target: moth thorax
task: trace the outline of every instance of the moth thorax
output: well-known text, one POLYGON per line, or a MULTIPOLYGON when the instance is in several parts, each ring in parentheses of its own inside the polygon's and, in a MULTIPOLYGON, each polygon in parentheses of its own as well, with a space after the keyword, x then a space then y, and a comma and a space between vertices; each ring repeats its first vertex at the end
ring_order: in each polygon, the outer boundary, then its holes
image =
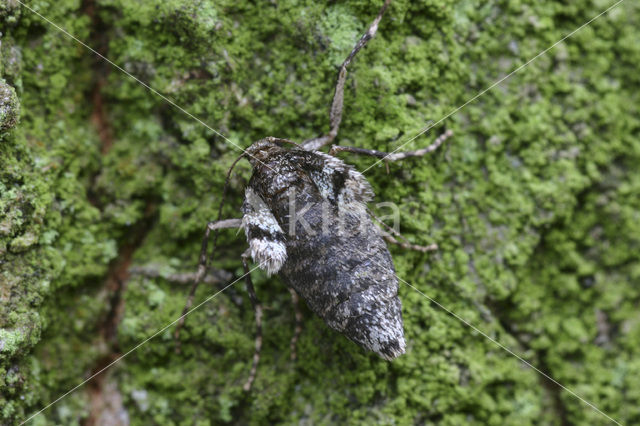
POLYGON ((282 151, 284 149, 275 143, 266 139, 263 139, 253 143, 253 144, 245 150, 248 159, 252 166, 254 166, 258 163, 263 163, 267 161, 269 157, 278 152, 282 151))

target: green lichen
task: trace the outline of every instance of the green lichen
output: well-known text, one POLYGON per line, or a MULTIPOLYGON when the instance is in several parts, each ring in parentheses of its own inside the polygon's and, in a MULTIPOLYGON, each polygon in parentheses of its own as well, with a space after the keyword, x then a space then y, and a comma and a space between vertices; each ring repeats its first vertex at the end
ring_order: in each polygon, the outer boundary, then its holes
MULTIPOLYGON (((640 318, 638 314, 640 271, 640 147, 639 6, 626 1, 404 148, 424 147, 446 126, 456 135, 431 156, 366 171, 380 201, 394 201, 400 208, 402 233, 418 244, 438 243, 439 250, 428 255, 391 247, 399 276, 624 424, 640 422, 640 318)), ((0 125, 0 424, 19 422, 76 385, 107 360, 124 353, 180 316, 189 288, 163 279, 132 275, 118 293, 108 278, 127 255, 134 266, 161 264, 172 271, 193 272, 205 223, 215 217, 226 171, 239 150, 95 56, 27 10, 8 2, 0 8, 2 65, 0 89, 9 94, 0 125), (125 303, 113 337, 105 329, 119 294, 125 303)), ((307 311, 295 364, 288 359, 294 318, 288 294, 280 280, 255 272, 254 283, 265 307, 263 355, 252 394, 242 392, 253 350, 253 314, 240 282, 190 315, 182 334, 182 353, 176 354, 170 327, 110 369, 132 424, 314 423, 387 424, 608 424, 607 419, 552 383, 406 285, 400 285, 409 353, 390 363, 364 352, 307 311)), ((327 131, 328 107, 338 66, 377 11, 380 2, 358 0, 327 5, 320 2, 152 1, 100 0, 89 2, 35 1, 28 4, 243 147, 269 134, 301 141, 327 131)), ((350 66, 339 144, 393 150, 433 121, 444 116, 611 5, 601 0, 561 2, 393 1, 376 37, 350 66)), ((92 415, 92 389, 87 384, 34 419, 34 424, 80 424, 92 415)), ((242 236, 223 231, 214 265, 240 275, 239 257, 245 246, 242 236)), ((234 174, 224 217, 237 217, 250 167, 243 163, 234 174)), ((345 155, 345 159, 364 171, 374 160, 345 155)), ((218 290, 202 285, 195 297, 200 302, 218 290)))
POLYGON ((14 88, 6 84, 5 80, 0 79, 0 132, 6 132, 11 129, 17 124, 19 117, 19 102, 15 92, 14 88))

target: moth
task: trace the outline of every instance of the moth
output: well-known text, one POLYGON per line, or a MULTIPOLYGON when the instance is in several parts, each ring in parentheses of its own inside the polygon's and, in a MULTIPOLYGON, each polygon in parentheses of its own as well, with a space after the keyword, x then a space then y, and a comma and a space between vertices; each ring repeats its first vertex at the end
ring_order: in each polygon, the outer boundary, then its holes
MULTIPOLYGON (((249 257, 269 274, 277 274, 289 288, 295 303, 299 294, 312 311, 330 327, 364 348, 389 361, 403 354, 406 348, 397 279, 392 259, 381 233, 366 205, 374 196, 373 189, 363 175, 334 155, 341 151, 369 155, 389 161, 420 156, 433 151, 452 135, 446 131, 428 147, 421 150, 389 154, 384 152, 333 145, 329 153, 318 151, 336 138, 342 116, 343 96, 348 66, 358 52, 375 36, 380 21, 391 1, 386 0, 378 14, 340 67, 330 114, 330 132, 324 135, 298 144, 283 138, 268 137, 254 143, 236 159, 229 170, 223 193, 223 202, 232 169, 239 160, 247 159, 254 170, 246 188, 241 219, 220 220, 208 223, 203 241, 198 272, 176 332, 177 339, 186 313, 190 309, 197 284, 201 281, 207 268, 207 248, 210 235, 214 231, 214 248, 218 230, 225 228, 243 228, 250 248, 242 256, 247 290, 255 312, 256 322, 256 345, 252 368, 244 389, 249 391, 255 378, 262 344, 262 310, 251 281, 248 264, 249 257)), ((295 357, 295 343, 300 332, 300 316, 297 311, 296 319, 298 323, 291 343, 292 357, 295 357)), ((388 234, 386 238, 405 247, 425 251, 433 249, 400 242, 388 234)))

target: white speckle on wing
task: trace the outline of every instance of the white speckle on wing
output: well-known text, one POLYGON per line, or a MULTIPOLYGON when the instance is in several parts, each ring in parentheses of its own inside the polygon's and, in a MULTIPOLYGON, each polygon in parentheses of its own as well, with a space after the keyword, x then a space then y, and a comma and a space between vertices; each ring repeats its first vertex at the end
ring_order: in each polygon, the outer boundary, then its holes
POLYGON ((266 232, 273 234, 281 233, 283 232, 275 217, 273 215, 262 199, 250 188, 245 189, 245 204, 248 208, 243 216, 242 223, 248 238, 248 230, 251 225, 257 226, 266 232))
POLYGON ((277 273, 284 263, 287 257, 286 246, 284 242, 268 238, 266 235, 259 238, 250 238, 250 234, 249 230, 252 226, 256 226, 267 234, 274 236, 284 234, 276 219, 264 202, 251 188, 247 188, 245 192, 245 213, 243 216, 242 223, 250 248, 250 253, 254 262, 259 264, 262 270, 266 270, 269 275, 277 273))
POLYGON ((251 256, 255 263, 258 263, 263 270, 264 270, 270 275, 278 272, 286 260, 287 256, 286 247, 284 242, 274 241, 264 238, 255 238, 249 240, 250 252, 251 256))

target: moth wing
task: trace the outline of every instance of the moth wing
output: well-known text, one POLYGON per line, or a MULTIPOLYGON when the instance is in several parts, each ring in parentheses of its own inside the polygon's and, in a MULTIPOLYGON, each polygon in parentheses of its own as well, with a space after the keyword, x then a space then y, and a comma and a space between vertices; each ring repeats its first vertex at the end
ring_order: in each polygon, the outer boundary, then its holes
POLYGON ((287 259, 286 237, 274 215, 262 199, 251 187, 247 187, 245 191, 245 199, 242 207, 243 213, 242 225, 249 245, 249 249, 252 259, 256 263, 269 274, 277 273, 287 259))
POLYGON ((373 198, 374 194, 371 186, 364 176, 352 166, 335 157, 322 152, 316 151, 292 150, 293 163, 298 165, 312 180, 323 198, 335 204, 349 204, 355 202, 365 204, 373 198))
POLYGON ((364 210, 357 214, 346 214, 340 220, 345 221, 343 233, 333 229, 327 234, 318 233, 296 240, 290 239, 287 243, 288 259, 279 272, 286 284, 295 289, 307 303, 309 307, 329 325, 363 347, 373 351, 385 359, 394 358, 405 352, 405 345, 400 301, 398 297, 398 284, 390 254, 378 230, 364 210))

